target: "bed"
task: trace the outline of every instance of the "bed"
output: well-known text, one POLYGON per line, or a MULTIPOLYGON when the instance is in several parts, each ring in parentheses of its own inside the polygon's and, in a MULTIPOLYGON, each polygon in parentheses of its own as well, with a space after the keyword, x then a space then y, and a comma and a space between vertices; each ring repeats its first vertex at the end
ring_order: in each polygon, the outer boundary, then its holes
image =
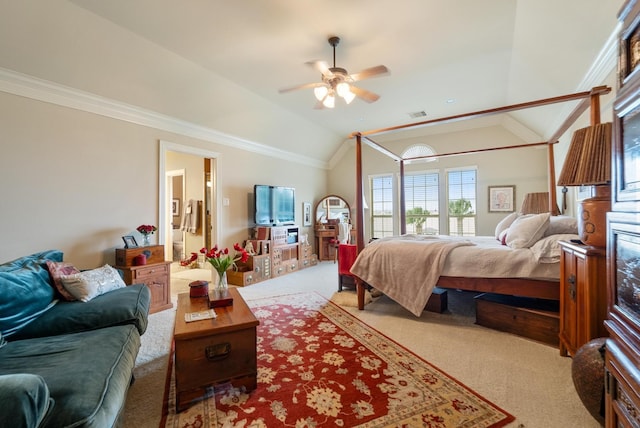
POLYGON ((418 235, 409 234, 375 240, 364 248, 359 254, 351 269, 351 273, 397 302, 416 316, 420 316, 432 292, 435 287, 460 289, 554 300, 559 300, 559 272, 560 250, 558 242, 564 240, 578 239, 576 219, 570 217, 539 214, 518 216, 514 213, 515 223, 496 236, 484 236, 466 237, 418 235), (528 224, 527 235, 518 231, 528 224), (509 239, 509 228, 512 233, 509 239))
MULTIPOLYGON (((531 266, 529 272, 502 270, 508 263, 493 272, 501 271, 501 275, 473 268, 490 253, 477 243, 446 243, 441 245, 445 250, 421 259, 416 255, 418 240, 406 236, 406 223, 404 201, 400 196, 400 212, 401 236, 364 245, 364 212, 361 206, 355 207, 358 257, 350 271, 355 275, 359 309, 364 310, 364 282, 389 295, 419 317, 435 285, 439 287, 520 296, 559 300, 559 252, 556 241, 554 247, 558 254, 557 261, 546 264, 537 259, 531 266), (414 251, 407 254, 397 249, 409 245, 414 251), (464 268, 454 269, 462 261, 474 261, 464 268)), ((356 132, 350 136, 356 140, 356 195, 363 195, 362 151, 363 143, 397 161, 399 165, 400 188, 404 187, 404 162, 418 159, 403 159, 371 139, 371 135, 386 133, 417 126, 425 126, 502 113, 560 102, 581 100, 557 131, 545 142, 525 144, 517 146, 487 148, 470 151, 443 154, 434 156, 454 156, 493 150, 501 150, 544 145, 548 147, 549 206, 548 221, 557 215, 555 172, 553 146, 559 139, 586 110, 591 107, 592 120, 599 122, 599 95, 610 93, 611 87, 595 87, 590 91, 449 117, 365 132, 356 132)), ((526 249, 531 252, 530 248, 544 236, 540 235, 525 248, 515 248, 507 243, 502 249, 504 258, 514 250, 526 249)), ((485 242, 490 242, 492 238, 503 247, 497 232, 495 237, 489 237, 485 242)), ((561 239, 578 239, 577 235, 570 234, 561 239)))

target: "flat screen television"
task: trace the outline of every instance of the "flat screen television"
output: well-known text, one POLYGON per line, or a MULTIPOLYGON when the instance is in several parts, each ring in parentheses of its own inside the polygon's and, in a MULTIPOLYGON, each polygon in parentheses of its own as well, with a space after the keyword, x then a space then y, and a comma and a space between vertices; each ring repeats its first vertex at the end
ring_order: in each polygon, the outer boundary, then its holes
POLYGON ((265 226, 271 226, 290 225, 295 224, 295 189, 288 187, 264 185, 254 185, 254 203, 255 211, 254 220, 256 225, 265 226))

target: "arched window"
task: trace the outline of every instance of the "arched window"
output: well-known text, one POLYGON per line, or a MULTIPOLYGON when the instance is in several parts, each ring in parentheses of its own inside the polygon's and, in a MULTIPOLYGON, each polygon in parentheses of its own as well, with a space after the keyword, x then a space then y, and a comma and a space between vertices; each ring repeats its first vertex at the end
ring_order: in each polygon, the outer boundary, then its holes
MULTIPOLYGON (((407 148, 402 154, 403 159, 433 155, 437 154, 433 148, 425 144, 416 144, 407 148)), ((436 161, 438 158, 429 158, 425 159, 416 160, 408 161, 412 163, 417 162, 429 162, 436 161)))

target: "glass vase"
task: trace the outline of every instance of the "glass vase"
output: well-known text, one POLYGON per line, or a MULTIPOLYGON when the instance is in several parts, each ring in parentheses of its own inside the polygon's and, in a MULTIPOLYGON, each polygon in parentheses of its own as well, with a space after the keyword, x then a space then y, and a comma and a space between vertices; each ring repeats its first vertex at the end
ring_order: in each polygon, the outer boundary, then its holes
POLYGON ((227 274, 226 271, 220 272, 213 270, 214 275, 217 276, 217 284, 215 290, 218 291, 223 292, 227 290, 228 288, 227 278, 227 274))
POLYGON ((144 247, 149 246, 151 245, 150 238, 151 235, 149 234, 143 234, 143 238, 142 245, 144 247))

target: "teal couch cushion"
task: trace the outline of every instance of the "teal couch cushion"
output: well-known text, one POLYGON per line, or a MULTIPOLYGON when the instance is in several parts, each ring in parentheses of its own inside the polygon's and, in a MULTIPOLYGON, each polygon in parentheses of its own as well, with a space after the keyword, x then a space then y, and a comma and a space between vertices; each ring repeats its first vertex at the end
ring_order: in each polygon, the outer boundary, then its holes
POLYGON ((46 266, 46 260, 62 262, 63 252, 56 250, 52 250, 34 254, 9 262, 0 265, 0 332, 5 338, 9 338, 15 332, 51 308, 56 303, 53 299, 54 291, 51 285, 49 272, 46 266))
POLYGON ((133 324, 141 335, 146 331, 151 297, 149 288, 142 284, 138 284, 110 291, 87 302, 70 301, 60 301, 52 308, 25 326, 10 337, 11 341, 64 334, 91 330, 119 325, 133 324))
POLYGON ((28 373, 42 377, 45 381, 51 397, 55 404, 41 427, 113 427, 118 420, 123 408, 140 344, 140 337, 135 326, 125 325, 78 333, 8 342, 0 351, 0 374, 15 374, 28 373))
POLYGON ((45 381, 42 377, 37 375, 20 373, 18 374, 0 375, 0 426, 4 427, 21 428, 31 428, 40 426, 53 406, 53 401, 50 397, 49 390, 45 381))

